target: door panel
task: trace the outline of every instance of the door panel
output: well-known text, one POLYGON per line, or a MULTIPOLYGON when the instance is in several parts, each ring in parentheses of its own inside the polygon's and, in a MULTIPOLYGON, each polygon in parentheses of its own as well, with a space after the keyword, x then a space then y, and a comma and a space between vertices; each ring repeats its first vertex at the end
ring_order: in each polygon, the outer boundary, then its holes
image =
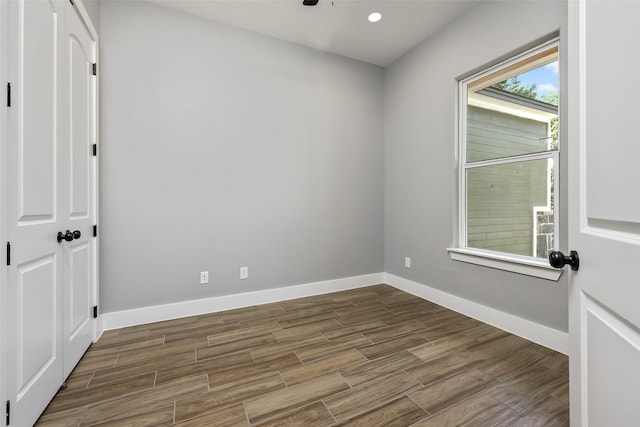
POLYGON ((633 54, 640 32, 636 19, 640 14, 640 2, 582 0, 569 3, 569 88, 568 119, 569 185, 569 248, 579 251, 581 269, 570 273, 569 288, 571 407, 571 424, 577 426, 640 426, 640 410, 637 405, 640 388, 640 287, 635 269, 640 258, 640 198, 635 187, 640 180, 640 170, 637 166, 640 150, 637 135, 637 100, 640 95, 640 88, 625 77, 640 74, 640 63, 633 54))
POLYGON ((68 7, 66 12, 65 31, 65 41, 68 51, 68 112, 67 116, 70 142, 67 164, 69 180, 64 182, 63 191, 69 195, 69 204, 63 208, 62 216, 69 229, 81 231, 81 237, 65 247, 65 283, 64 288, 65 328, 64 376, 68 375, 91 343, 94 336, 94 324, 92 314, 93 301, 95 301, 95 246, 93 242, 92 229, 95 219, 95 207, 93 202, 95 189, 93 178, 95 164, 91 155, 95 134, 93 118, 97 107, 95 77, 92 73, 92 65, 95 61, 96 51, 96 42, 74 8, 68 7))
POLYGON ((90 258, 90 245, 86 241, 69 249, 70 276, 64 279, 69 281, 69 285, 71 289, 70 296, 68 303, 68 311, 69 315, 68 324, 68 331, 67 335, 69 340, 73 341, 86 325, 91 321, 90 310, 91 305, 89 284, 90 282, 90 271, 91 267, 90 258))
POLYGON ((60 315, 56 302, 57 275, 56 270, 56 254, 51 254, 40 259, 17 266, 17 302, 18 322, 14 326, 18 331, 17 357, 18 361, 18 395, 23 397, 29 390, 56 360, 59 344, 56 339, 56 332, 59 327, 58 319, 60 315))
POLYGON ((636 399, 640 394, 640 333, 624 323, 618 317, 596 302, 587 298, 586 303, 586 309, 587 317, 586 321, 587 351, 587 361, 588 419, 590 424, 596 426, 633 426, 638 425, 638 414, 627 407, 629 397, 636 399))
POLYGON ((54 220, 56 175, 55 157, 57 140, 56 127, 56 119, 58 95, 56 79, 59 59, 58 45, 60 41, 59 32, 59 4, 52 2, 26 2, 18 4, 22 9, 23 25, 20 30, 25 48, 21 70, 22 83, 19 87, 23 92, 22 116, 24 121, 21 127, 22 135, 18 135, 20 142, 18 179, 20 188, 19 195, 20 212, 19 221, 42 220, 54 220))
POLYGON ((72 32, 68 37, 71 69, 70 76, 71 123, 70 121, 71 159, 70 167, 71 173, 71 183, 70 192, 71 196, 70 217, 89 218, 89 191, 90 185, 89 174, 90 140, 90 118, 92 97, 91 92, 92 75, 90 67, 93 62, 81 43, 86 43, 89 50, 92 46, 90 40, 79 40, 72 32))
POLYGON ((637 120, 637 102, 628 102, 640 95, 640 89, 624 76, 636 76, 639 69, 637 56, 625 51, 625 47, 637 49, 636 44, 638 39, 637 20, 640 9, 638 2, 615 2, 613 6, 605 1, 589 1, 584 9, 586 23, 606 26, 606 31, 599 31, 598 27, 588 28, 585 34, 585 45, 587 50, 585 79, 589 99, 593 99, 586 110, 585 120, 588 138, 599 143, 589 144, 586 161, 586 177, 588 181, 586 202, 590 218, 635 223, 640 222, 640 197, 630 197, 627 184, 632 182, 629 169, 620 160, 620 153, 634 153, 637 149, 636 131, 628 133, 636 127, 634 121, 626 122, 629 118, 637 120), (633 110, 603 116, 603 110, 612 105, 616 111, 626 102, 635 106, 633 110), (609 67, 609 52, 613 52, 615 56, 613 67, 609 67))
POLYGON ((7 270, 7 362, 8 366, 7 391, 12 401, 12 425, 31 425, 59 388, 63 379, 63 324, 62 320, 63 280, 62 246, 55 239, 62 226, 58 209, 66 202, 65 195, 59 191, 59 184, 65 177, 59 152, 64 149, 65 132, 59 121, 64 109, 63 98, 65 94, 59 79, 63 57, 60 47, 63 38, 64 4, 62 0, 48 1, 9 1, 9 54, 8 71, 12 86, 12 104, 7 114, 7 236, 11 244, 11 264, 7 270))

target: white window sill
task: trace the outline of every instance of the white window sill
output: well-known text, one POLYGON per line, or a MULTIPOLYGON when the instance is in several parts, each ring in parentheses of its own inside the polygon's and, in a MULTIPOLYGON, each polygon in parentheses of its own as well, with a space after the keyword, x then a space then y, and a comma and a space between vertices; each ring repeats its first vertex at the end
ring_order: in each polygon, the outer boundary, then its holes
POLYGON ((554 268, 549 265, 547 260, 508 254, 469 248, 446 248, 453 260, 464 262, 512 272, 540 278, 553 281, 557 281, 561 277, 563 270, 554 268))

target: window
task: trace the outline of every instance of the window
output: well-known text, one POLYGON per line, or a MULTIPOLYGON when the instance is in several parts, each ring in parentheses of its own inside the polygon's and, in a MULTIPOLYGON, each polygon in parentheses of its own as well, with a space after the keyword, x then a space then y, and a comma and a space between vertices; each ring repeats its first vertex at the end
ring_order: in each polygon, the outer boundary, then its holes
POLYGON ((559 274, 552 274, 547 263, 548 252, 554 250, 557 240, 557 211, 555 191, 558 173, 559 145, 558 140, 559 128, 558 111, 559 95, 558 72, 558 41, 553 40, 479 73, 460 82, 460 217, 459 248, 450 249, 452 258, 543 277, 558 278, 559 274))

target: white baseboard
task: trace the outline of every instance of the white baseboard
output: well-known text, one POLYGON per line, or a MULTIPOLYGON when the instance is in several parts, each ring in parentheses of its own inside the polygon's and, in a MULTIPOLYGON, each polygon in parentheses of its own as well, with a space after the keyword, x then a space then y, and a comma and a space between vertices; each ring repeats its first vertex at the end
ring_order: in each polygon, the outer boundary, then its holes
POLYGON ((528 340, 552 349, 564 354, 568 354, 569 348, 569 334, 522 318, 442 291, 431 287, 390 274, 385 273, 384 283, 406 292, 435 303, 452 310, 486 323, 528 340))
POLYGON ((153 306, 115 312, 105 313, 100 316, 102 330, 97 333, 98 337, 103 331, 143 324, 179 318, 275 302, 364 287, 384 283, 385 273, 376 273, 372 274, 298 285, 245 293, 153 306))
POLYGON ((133 309, 102 314, 98 320, 98 338, 103 331, 143 324, 269 303, 364 287, 383 283, 496 327, 562 353, 568 354, 569 338, 567 333, 489 307, 395 275, 384 273, 371 274, 252 292, 133 309))

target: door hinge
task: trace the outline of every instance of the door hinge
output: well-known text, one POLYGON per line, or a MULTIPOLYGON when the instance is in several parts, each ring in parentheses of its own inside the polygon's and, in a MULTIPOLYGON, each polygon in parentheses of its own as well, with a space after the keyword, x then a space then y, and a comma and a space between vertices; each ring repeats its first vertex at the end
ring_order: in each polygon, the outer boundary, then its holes
POLYGON ((93 225, 93 237, 97 237, 97 231, 98 227, 97 224, 95 225, 93 225))
POLYGON ((92 154, 93 156, 97 156, 97 144, 93 144, 92 147, 92 154))
POLYGON ((92 75, 96 76, 97 74, 97 63, 93 63, 92 66, 92 75))
POLYGON ((98 318, 98 306, 96 305, 97 306, 93 306, 93 318, 98 318))
POLYGON ((7 83, 7 107, 11 107, 11 83, 7 83))
POLYGON ((12 265, 10 264, 11 260, 11 246, 10 242, 7 242, 6 257, 6 265, 8 266, 12 265))
POLYGON ((6 402, 6 425, 9 426, 10 424, 10 409, 11 401, 9 400, 7 401, 6 402))

